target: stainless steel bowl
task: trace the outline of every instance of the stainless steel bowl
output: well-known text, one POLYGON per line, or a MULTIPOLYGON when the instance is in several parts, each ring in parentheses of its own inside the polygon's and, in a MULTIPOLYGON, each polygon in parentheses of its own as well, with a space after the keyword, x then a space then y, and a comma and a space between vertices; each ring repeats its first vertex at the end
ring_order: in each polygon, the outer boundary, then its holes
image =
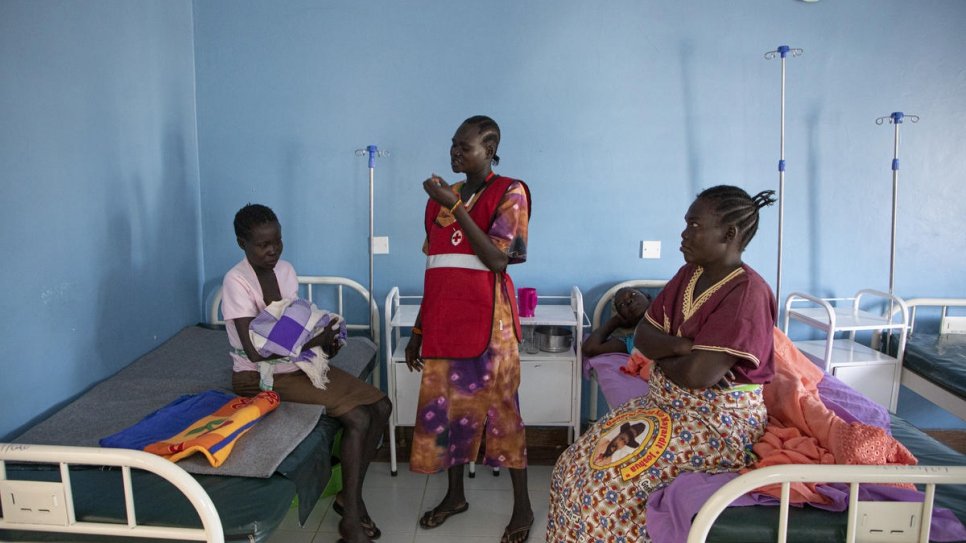
POLYGON ((537 326, 534 331, 534 335, 537 346, 541 351, 554 353, 563 352, 569 350, 573 343, 573 334, 570 328, 562 326, 537 326))

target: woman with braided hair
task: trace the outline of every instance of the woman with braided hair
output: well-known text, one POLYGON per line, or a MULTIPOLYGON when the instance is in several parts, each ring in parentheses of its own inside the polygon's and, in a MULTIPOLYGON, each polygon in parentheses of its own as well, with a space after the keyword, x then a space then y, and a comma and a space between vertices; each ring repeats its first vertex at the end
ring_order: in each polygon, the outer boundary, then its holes
POLYGON ((774 374, 772 351, 776 304, 769 285, 751 268, 742 262, 742 252, 758 230, 759 209, 775 202, 773 191, 764 191, 752 197, 736 186, 717 186, 701 192, 686 213, 681 248, 686 262, 650 305, 635 333, 635 347, 655 362, 650 378, 650 394, 627 401, 596 423, 558 458, 552 477, 547 532, 547 542, 618 542, 649 541, 646 529, 646 504, 648 496, 684 471, 722 472, 738 470, 755 460, 751 447, 762 435, 767 418, 761 388, 774 374), (628 428, 635 428, 632 451, 625 447, 619 455, 603 455, 609 444, 619 441, 628 428))
POLYGON ((437 528, 453 516, 469 510, 463 483, 464 465, 477 459, 485 431, 484 465, 508 468, 513 490, 513 510, 500 542, 521 543, 529 538, 533 517, 527 482, 526 435, 517 397, 520 381, 519 342, 521 331, 513 283, 507 267, 526 261, 528 227, 531 208, 530 192, 525 182, 496 174, 491 167, 499 163, 500 128, 492 118, 478 114, 463 121, 453 136, 450 149, 451 171, 466 178, 451 185, 435 174, 422 183, 428 199, 424 214, 426 267, 422 303, 405 353, 408 369, 422 372, 410 458, 410 469, 417 473, 447 472, 447 493, 437 506, 423 514, 418 523, 423 530, 437 528))

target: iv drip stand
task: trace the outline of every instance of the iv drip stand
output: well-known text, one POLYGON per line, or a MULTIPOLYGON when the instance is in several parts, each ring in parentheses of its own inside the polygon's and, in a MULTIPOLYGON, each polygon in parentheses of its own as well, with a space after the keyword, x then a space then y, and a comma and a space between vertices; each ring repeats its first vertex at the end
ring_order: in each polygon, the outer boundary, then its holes
POLYGON ((355 152, 356 156, 368 156, 369 182, 369 225, 368 248, 368 287, 369 299, 367 300, 370 307, 369 312, 369 331, 372 340, 378 344, 378 338, 375 337, 375 330, 372 316, 373 294, 374 283, 373 278, 374 273, 373 256, 374 230, 374 179, 375 157, 389 157, 389 151, 379 150, 376 145, 369 145, 364 149, 357 149, 355 152))
MULTIPOLYGON (((894 125, 894 134, 893 157, 891 166, 892 172, 892 210, 889 285, 890 305, 888 314, 891 321, 894 308, 892 298, 895 288, 896 235, 897 225, 898 190, 899 168, 899 126, 906 119, 913 123, 917 123, 920 117, 916 115, 908 115, 901 112, 893 112, 891 115, 877 118, 875 122, 878 126, 888 122, 894 125)), ((886 347, 888 352, 891 337, 891 333, 887 337, 886 347)))
MULTIPOLYGON (((780 125, 780 158, 778 163, 779 181, 778 197, 779 207, 779 216, 777 262, 777 275, 775 288, 776 303, 781 307, 782 260, 783 250, 784 195, 785 169, 784 149, 785 131, 785 92, 786 58, 789 54, 794 57, 803 54, 803 49, 791 48, 786 45, 781 45, 776 50, 765 53, 764 57, 768 60, 780 57, 781 73, 780 125)), ((779 311, 776 311, 777 320, 779 311)))

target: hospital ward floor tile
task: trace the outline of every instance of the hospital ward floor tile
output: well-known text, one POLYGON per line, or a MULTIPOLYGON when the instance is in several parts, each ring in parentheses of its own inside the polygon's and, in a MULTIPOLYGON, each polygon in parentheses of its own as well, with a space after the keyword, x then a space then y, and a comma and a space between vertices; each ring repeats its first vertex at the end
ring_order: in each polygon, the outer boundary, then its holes
POLYGON ((962 454, 966 454, 966 431, 962 430, 942 430, 938 429, 934 430, 927 429, 923 431, 935 439, 945 444, 951 448, 962 454))
MULTIPOLYGON (((476 477, 465 479, 465 488, 470 507, 466 513, 454 516, 437 529, 427 530, 418 527, 418 519, 423 512, 435 506, 445 493, 446 481, 445 473, 431 476, 410 473, 407 463, 399 463, 397 477, 390 476, 389 462, 375 462, 370 467, 364 488, 364 497, 383 533, 381 540, 388 543, 497 542, 509 517, 512 501, 512 490, 509 476, 506 472, 494 477, 492 470, 478 465, 476 477)), ((339 517, 332 509, 332 497, 321 499, 304 527, 298 528, 296 512, 293 508, 280 527, 272 536, 269 543, 333 543, 338 540, 338 528, 339 517)), ((551 467, 531 465, 528 471, 529 490, 535 521, 531 534, 531 541, 539 541, 545 530, 551 467)))

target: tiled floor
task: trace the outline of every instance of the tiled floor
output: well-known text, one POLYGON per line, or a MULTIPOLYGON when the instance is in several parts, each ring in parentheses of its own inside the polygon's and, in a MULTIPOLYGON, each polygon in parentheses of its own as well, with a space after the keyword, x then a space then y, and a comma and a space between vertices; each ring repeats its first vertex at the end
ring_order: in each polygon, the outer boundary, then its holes
MULTIPOLYGON (((429 476, 409 472, 408 464, 400 463, 397 477, 391 477, 388 463, 379 462, 371 464, 364 486, 364 498, 371 515, 383 533, 379 543, 447 543, 451 542, 486 543, 498 543, 510 516, 512 505, 511 481, 508 472, 495 477, 488 468, 477 466, 476 478, 466 478, 465 487, 470 508, 467 512, 451 517, 443 525, 431 530, 424 530, 418 526, 418 517, 439 503, 446 491, 446 473, 429 476)), ((269 543, 335 543, 338 539, 338 515, 332 511, 332 496, 319 501, 304 527, 299 528, 295 509, 291 510, 279 529, 272 536, 269 543)), ((543 542, 546 524, 551 466, 532 466, 528 467, 528 486, 535 519, 529 542, 543 542)))

